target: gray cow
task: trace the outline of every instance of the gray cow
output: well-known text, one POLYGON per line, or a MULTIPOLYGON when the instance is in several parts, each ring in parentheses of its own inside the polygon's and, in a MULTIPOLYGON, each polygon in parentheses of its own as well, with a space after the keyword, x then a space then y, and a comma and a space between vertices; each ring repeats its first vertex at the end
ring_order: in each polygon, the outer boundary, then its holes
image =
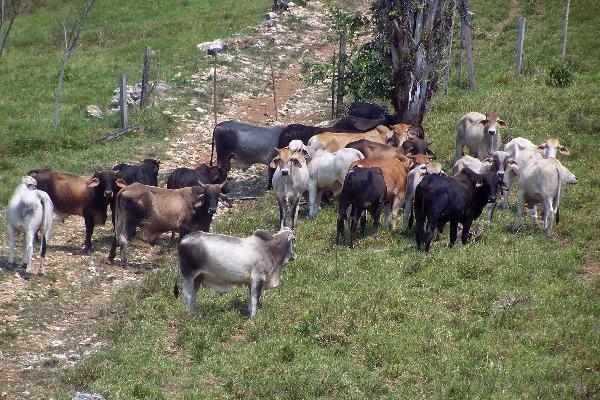
POLYGON ((506 122, 499 118, 499 114, 494 112, 484 114, 477 112, 469 112, 462 117, 458 124, 457 129, 455 163, 463 154, 463 147, 466 146, 472 154, 482 161, 491 156, 493 152, 498 150, 501 142, 500 131, 501 126, 506 127, 506 122))
MULTIPOLYGON (((202 284, 222 293, 228 292, 234 285, 247 284, 250 288, 251 301, 249 305, 250 318, 255 315, 262 290, 279 286, 282 266, 290 260, 297 259, 294 250, 294 241, 295 237, 291 229, 286 227, 274 235, 264 230, 258 230, 251 236, 245 238, 201 232, 192 233, 182 238, 178 251, 180 271, 183 277, 183 294, 187 308, 191 311, 195 310, 197 292, 202 284)), ((175 297, 178 297, 178 288, 175 282, 174 289, 175 297)))

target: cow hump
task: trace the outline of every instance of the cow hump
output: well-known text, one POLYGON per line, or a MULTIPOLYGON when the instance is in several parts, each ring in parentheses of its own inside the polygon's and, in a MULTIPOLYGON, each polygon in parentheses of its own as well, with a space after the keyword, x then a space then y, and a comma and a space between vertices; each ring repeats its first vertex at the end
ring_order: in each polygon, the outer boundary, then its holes
POLYGON ((269 232, 265 230, 261 229, 259 229, 254 232, 254 236, 258 237, 263 240, 265 241, 269 241, 273 239, 273 235, 269 232))

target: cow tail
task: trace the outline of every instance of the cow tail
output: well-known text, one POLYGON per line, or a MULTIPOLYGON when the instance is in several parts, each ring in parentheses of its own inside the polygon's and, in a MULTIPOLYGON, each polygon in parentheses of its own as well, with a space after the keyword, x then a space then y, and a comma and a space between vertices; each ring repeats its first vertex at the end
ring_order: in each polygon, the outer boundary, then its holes
POLYGON ((557 170, 558 176, 558 187, 557 192, 553 200, 553 205, 555 213, 555 221, 558 226, 560 218, 559 207, 560 199, 562 187, 562 182, 564 178, 564 174, 562 168, 558 165, 556 169, 557 170))
POLYGON ((43 212, 42 222, 44 231, 41 241, 41 258, 45 257, 46 249, 50 236, 50 232, 52 228, 53 216, 53 205, 51 200, 45 192, 41 192, 40 196, 43 212))
POLYGON ((178 282, 181 275, 180 259, 181 259, 180 253, 180 249, 179 247, 181 243, 179 243, 178 246, 178 260, 179 261, 174 264, 176 269, 175 274, 173 286, 173 294, 176 299, 179 297, 179 291, 178 282))

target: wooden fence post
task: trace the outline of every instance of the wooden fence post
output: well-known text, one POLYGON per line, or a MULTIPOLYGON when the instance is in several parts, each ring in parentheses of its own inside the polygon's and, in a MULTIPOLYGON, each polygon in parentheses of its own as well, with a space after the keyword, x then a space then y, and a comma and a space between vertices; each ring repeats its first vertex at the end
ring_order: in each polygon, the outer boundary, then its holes
POLYGON ((566 55, 567 37, 568 21, 570 2, 570 0, 565 0, 563 1, 564 5, 564 9, 562 25, 562 36, 560 56, 561 60, 564 60, 566 55))
POLYGON ((149 90, 148 89, 148 84, 150 72, 150 68, 151 58, 152 51, 150 47, 145 47, 144 57, 144 61, 142 77, 142 82, 140 102, 140 108, 144 108, 147 103, 148 99, 149 90))
POLYGON ((127 127, 128 123, 128 113, 127 96, 126 77, 124 73, 119 76, 120 94, 119 98, 120 108, 120 127, 123 128, 127 127))
POLYGON ((521 73, 522 60, 523 56, 523 44, 524 40, 525 22, 525 17, 520 16, 518 22, 518 33, 516 53, 515 68, 517 74, 521 73))
POLYGON ((335 101, 336 79, 336 73, 335 69, 336 57, 336 53, 335 49, 333 54, 332 61, 332 69, 331 96, 331 118, 333 119, 335 116, 335 101))
POLYGON ((214 129, 216 128, 218 119, 217 116, 217 50, 212 53, 214 58, 213 75, 213 108, 214 124, 211 142, 211 151, 210 166, 214 165, 213 164, 214 148, 215 137, 214 139, 214 129))
POLYGON ((275 121, 278 121, 278 110, 276 93, 274 69, 272 60, 272 56, 269 52, 269 62, 271 75, 271 79, 273 96, 273 100, 275 117, 275 121))
POLYGON ((343 106, 343 100, 345 93, 345 71, 347 56, 347 33, 343 32, 340 36, 338 64, 337 81, 337 88, 336 111, 336 116, 338 117, 341 115, 343 106))

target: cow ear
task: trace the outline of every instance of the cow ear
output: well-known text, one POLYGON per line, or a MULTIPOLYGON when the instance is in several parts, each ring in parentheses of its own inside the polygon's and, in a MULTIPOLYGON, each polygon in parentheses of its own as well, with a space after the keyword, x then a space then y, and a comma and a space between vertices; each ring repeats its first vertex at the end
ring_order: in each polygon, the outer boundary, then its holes
POLYGON ((91 188, 93 187, 97 187, 100 183, 99 179, 97 178, 91 178, 93 179, 89 180, 87 186, 91 188))
POLYGON ((483 180, 480 179, 476 181, 475 186, 475 187, 479 187, 483 186, 483 180))
POLYGON ((507 125, 507 124, 504 120, 500 119, 498 119, 497 122, 500 126, 506 127, 507 125))
POLYGON ((120 178, 116 180, 116 183, 118 187, 123 188, 127 186, 128 185, 127 182, 122 179, 121 180, 120 178))
POLYGON ((488 120, 487 119, 483 119, 478 122, 478 123, 483 125, 485 126, 488 122, 488 120))
POLYGON ((204 200, 205 196, 204 194, 201 194, 197 199, 195 203, 193 205, 194 208, 197 209, 201 208, 204 204, 204 200))
POLYGON ((540 144, 537 148, 539 150, 543 150, 547 148, 547 144, 545 143, 540 144))
POLYGON ((269 165, 270 168, 275 169, 277 168, 277 164, 280 159, 280 157, 278 156, 274 158, 269 165))
POLYGON ((570 155, 570 151, 567 148, 567 147, 561 145, 561 146, 558 147, 559 152, 564 155, 570 155))
POLYGON ((223 194, 219 194, 219 199, 225 206, 229 208, 232 207, 232 204, 228 198, 228 197, 223 194))
POLYGON ((427 149, 426 153, 427 153, 429 159, 436 159, 435 154, 432 150, 428 149, 427 149))
POLYGON ((219 189, 222 190, 224 189, 227 184, 227 183, 226 179, 224 182, 219 185, 219 189))

